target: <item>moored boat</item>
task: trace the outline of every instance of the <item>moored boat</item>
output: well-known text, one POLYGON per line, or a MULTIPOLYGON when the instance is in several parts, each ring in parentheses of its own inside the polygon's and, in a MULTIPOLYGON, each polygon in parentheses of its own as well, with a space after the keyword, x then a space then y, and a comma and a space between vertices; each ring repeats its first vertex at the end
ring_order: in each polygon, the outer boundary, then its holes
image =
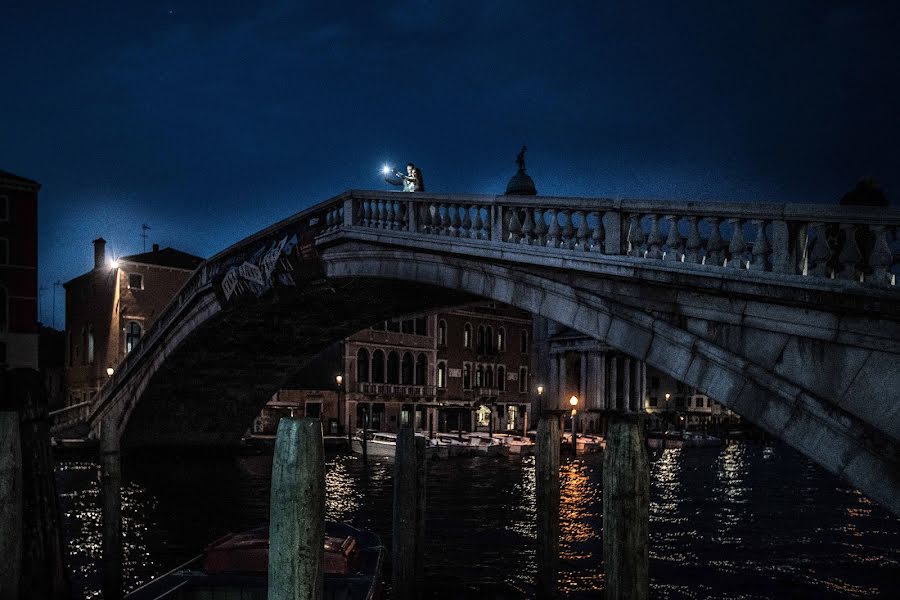
MULTIPOLYGON (((396 446, 397 434, 388 432, 369 432, 367 439, 367 446, 366 450, 368 455, 375 456, 394 457, 396 452, 396 446)), ((415 435, 426 439, 426 454, 428 458, 445 457, 449 455, 447 449, 443 447, 423 433, 416 433, 415 435)), ((361 432, 357 432, 357 435, 352 439, 351 448, 354 453, 363 454, 362 444, 363 444, 361 432)))
MULTIPOLYGON (((210 598, 231 598, 264 599, 267 595, 268 563, 268 527, 261 527, 243 533, 229 534, 210 544, 202 554, 131 592, 123 600, 206 600, 210 598)), ((357 529, 342 523, 326 522, 323 599, 328 600, 376 600, 382 598, 381 581, 385 549, 378 535, 357 529)))

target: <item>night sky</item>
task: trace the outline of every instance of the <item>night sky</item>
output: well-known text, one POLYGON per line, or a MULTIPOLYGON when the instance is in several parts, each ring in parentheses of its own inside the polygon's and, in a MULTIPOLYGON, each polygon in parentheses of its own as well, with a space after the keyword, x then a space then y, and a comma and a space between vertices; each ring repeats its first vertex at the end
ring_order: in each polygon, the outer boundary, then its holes
MULTIPOLYGON (((91 239, 103 235, 117 256, 141 251, 141 223, 152 226, 149 241, 207 256, 277 220, 349 188, 386 189, 378 171, 384 162, 421 164, 429 191, 501 193, 515 169, 514 158, 523 142, 528 144, 528 168, 541 194, 834 203, 863 176, 874 176, 895 206, 900 195, 900 2, 855 0, 659 2, 457 2, 321 3, 194 2, 4 2, 0 24, 3 90, 0 94, 0 168, 40 181, 40 278, 44 321, 49 323, 53 281, 66 281, 92 267, 91 239)), ((57 325, 62 325, 62 292, 57 297, 57 325)))

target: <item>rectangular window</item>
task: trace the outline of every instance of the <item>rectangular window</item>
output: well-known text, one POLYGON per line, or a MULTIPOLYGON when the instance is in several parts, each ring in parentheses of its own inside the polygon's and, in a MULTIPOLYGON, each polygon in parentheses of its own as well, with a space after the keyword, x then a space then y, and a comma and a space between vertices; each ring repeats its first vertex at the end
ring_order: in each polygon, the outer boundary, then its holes
POLYGON ((513 430, 517 427, 518 421, 518 407, 514 405, 509 405, 507 408, 507 417, 506 430, 513 430))
POLYGON ((427 335, 427 322, 426 317, 420 317, 415 319, 415 334, 423 336, 427 335))
POLYGON ((129 273, 128 278, 128 285, 129 289, 143 289, 143 275, 136 273, 129 273))
POLYGON ((471 363, 464 363, 463 368, 463 389, 467 390, 471 389, 471 363))
POLYGON ((321 402, 311 402, 307 401, 305 406, 306 410, 306 417, 311 418, 319 418, 321 415, 321 402))
POLYGON ((528 388, 528 372, 527 367, 520 367, 519 374, 519 392, 522 393, 527 392, 528 388))
POLYGON ((411 320, 404 320, 402 323, 402 333, 407 334, 414 334, 414 321, 410 319, 411 320))
POLYGON ((401 325, 399 321, 393 320, 388 322, 387 326, 387 330, 391 332, 395 332, 399 333, 401 330, 401 325))

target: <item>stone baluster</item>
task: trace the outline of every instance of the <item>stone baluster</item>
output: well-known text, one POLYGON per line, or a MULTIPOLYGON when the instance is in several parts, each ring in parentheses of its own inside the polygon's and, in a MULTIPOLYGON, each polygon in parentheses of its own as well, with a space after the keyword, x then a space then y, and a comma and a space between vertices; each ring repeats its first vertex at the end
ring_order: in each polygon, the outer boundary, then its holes
POLYGON ((870 230, 874 237, 874 244, 868 258, 868 265, 872 273, 867 278, 867 282, 877 285, 893 285, 893 276, 890 271, 892 266, 893 258, 891 250, 887 240, 887 228, 883 225, 871 225, 870 230))
POLYGON ((728 248, 730 255, 727 265, 730 268, 741 269, 745 268, 744 259, 744 253, 746 245, 743 235, 743 222, 741 218, 728 218, 728 222, 733 225, 733 233, 731 241, 728 248))
POLYGON ((551 218, 547 236, 546 247, 558 248, 560 244, 560 230, 556 210, 551 208, 547 210, 547 212, 551 218))
POLYGON ((678 223, 679 217, 676 215, 668 215, 663 217, 670 222, 669 230, 666 242, 667 247, 667 251, 664 258, 667 262, 681 262, 683 254, 682 247, 682 239, 678 229, 678 223))
POLYGON ((757 232, 752 251, 752 261, 750 267, 751 270, 765 271, 770 271, 769 256, 771 251, 771 247, 766 234, 766 228, 767 222, 763 219, 753 219, 752 222, 756 228, 757 232))
POLYGON ((384 206, 384 200, 375 200, 376 217, 374 226, 379 229, 383 227, 385 211, 384 206))
POLYGON ((395 205, 396 225, 396 229, 403 231, 407 231, 408 212, 406 203, 402 202, 397 202, 395 205))
POLYGON ((833 255, 832 249, 827 238, 827 224, 819 222, 809 224, 815 232, 816 237, 809 255, 808 260, 810 268, 808 273, 812 276, 827 278, 831 278, 831 271, 830 262, 833 255))
POLYGON ((636 213, 632 213, 629 217, 629 223, 627 239, 629 245, 628 250, 628 256, 643 258, 645 254, 643 247, 645 240, 643 229, 640 220, 640 215, 636 213))
MULTIPOLYGON (((605 244, 605 233, 602 215, 598 212, 586 214, 586 221, 592 215, 596 217, 596 225, 590 229, 592 229, 590 243, 590 252, 606 253, 605 244)), ((590 227, 589 222, 588 225, 590 227)))
POLYGON ((482 218, 482 226, 479 235, 480 239, 488 240, 491 239, 492 234, 491 229, 491 211, 489 207, 485 207, 486 218, 482 218))
POLYGON ((461 222, 461 229, 458 235, 463 238, 471 238, 472 228, 472 221, 470 215, 471 207, 467 205, 463 207, 463 214, 461 222))
POLYGON ((721 236, 720 221, 720 217, 710 217, 711 231, 710 235, 707 241, 706 252, 705 265, 717 267, 723 267, 725 262, 725 255, 724 251, 725 245, 721 236))
POLYGON ((509 219, 507 227, 508 233, 506 241, 510 243, 519 243, 521 236, 522 225, 518 215, 520 211, 516 208, 512 207, 508 209, 509 219))
POLYGON ((701 252, 702 242, 699 229, 697 216, 687 216, 688 226, 688 234, 686 242, 686 250, 684 262, 692 264, 702 264, 702 259, 701 252))
POLYGON ((560 246, 561 248, 572 249, 575 245, 575 230, 572 223, 573 216, 566 208, 559 211, 562 218, 561 239, 560 246))
POLYGON ((361 223, 363 227, 370 227, 372 219, 372 200, 361 200, 362 212, 362 223, 361 223))
POLYGON ((858 280, 859 276, 859 271, 858 266, 862 259, 862 255, 859 249, 856 237, 856 226, 852 224, 842 224, 839 226, 842 234, 839 238, 840 245, 840 251, 838 255, 838 267, 836 270, 836 278, 847 280, 858 280))
POLYGON ((460 233, 460 228, 461 222, 459 216, 459 212, 460 206, 453 204, 448 207, 450 214, 450 218, 448 234, 453 237, 458 237, 460 233))
POLYGON ((522 238, 519 243, 526 245, 531 245, 534 240, 534 228, 535 230, 533 212, 531 208, 524 208, 524 215, 522 227, 522 238))
POLYGON ((545 246, 547 241, 546 239, 547 227, 545 222, 543 209, 539 208, 534 208, 534 214, 535 228, 536 244, 540 246, 545 246))
POLYGON ((576 211, 573 215, 573 221, 575 216, 577 216, 579 221, 578 227, 575 234, 576 240, 574 247, 576 250, 587 251, 590 249, 590 232, 587 221, 587 214, 583 211, 576 211))
POLYGON ((440 217, 440 229, 439 233, 442 235, 450 235, 450 207, 446 204, 441 204, 439 209, 440 217))
POLYGON ((329 231, 333 228, 334 224, 334 213, 333 209, 326 210, 325 218, 326 224, 325 231, 329 231))
POLYGON ((425 233, 432 233, 432 206, 428 203, 420 203, 420 221, 421 231, 425 233))
POLYGON ((661 247, 663 242, 659 226, 659 219, 657 214, 650 214, 651 223, 650 232, 648 238, 647 237, 648 251, 645 258, 660 260, 658 259, 662 259, 662 254, 661 247))
POLYGON ((485 239, 482 236, 483 221, 481 215, 481 207, 477 205, 474 207, 473 222, 472 226, 471 235, 472 239, 485 239))
POLYGON ((384 217, 382 225, 384 229, 392 229, 395 217, 394 212, 394 206, 393 201, 389 200, 384 202, 384 217))

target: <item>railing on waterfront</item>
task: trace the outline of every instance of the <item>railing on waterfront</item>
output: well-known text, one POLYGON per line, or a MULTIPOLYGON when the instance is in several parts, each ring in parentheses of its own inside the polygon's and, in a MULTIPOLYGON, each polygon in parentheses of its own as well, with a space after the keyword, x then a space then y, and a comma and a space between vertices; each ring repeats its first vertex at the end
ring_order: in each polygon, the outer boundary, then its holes
POLYGON ((426 398, 435 396, 435 386, 425 385, 394 384, 378 383, 358 382, 356 385, 356 391, 363 394, 370 395, 415 398, 426 398))
POLYGON ((74 404, 57 410, 49 411, 50 426, 51 434, 84 422, 89 418, 91 407, 93 403, 89 401, 74 404))

